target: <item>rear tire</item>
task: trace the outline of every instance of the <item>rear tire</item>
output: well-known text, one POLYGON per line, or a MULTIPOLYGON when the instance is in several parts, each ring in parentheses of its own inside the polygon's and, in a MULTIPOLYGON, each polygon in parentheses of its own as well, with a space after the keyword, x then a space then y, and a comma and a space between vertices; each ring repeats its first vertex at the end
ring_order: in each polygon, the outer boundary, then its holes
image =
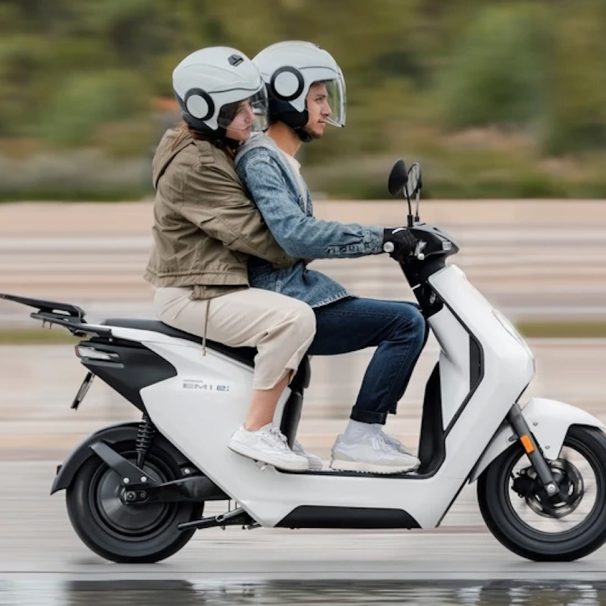
MULTIPOLYGON (((92 456, 78 470, 66 493, 67 510, 73 527, 80 538, 92 551, 109 560, 124 563, 143 563, 156 562, 171 556, 182 548, 194 534, 195 530, 179 531, 176 524, 202 518, 204 503, 176 503, 124 504, 119 496, 122 487, 119 475, 111 469, 98 456, 92 456)), ((146 473, 164 482, 177 479, 183 476, 178 463, 178 456, 171 445, 156 440, 149 449, 143 468, 146 473)), ((137 456, 134 440, 112 444, 114 450, 135 464, 137 456)))
POLYGON ((518 441, 490 464, 479 479, 477 488, 479 504, 482 515, 492 534, 506 547, 520 556, 538 561, 569 561, 584 557, 600 547, 606 540, 606 435, 598 428, 582 426, 571 426, 566 437, 560 458, 548 462, 554 470, 564 473, 566 492, 565 499, 550 501, 536 487, 540 484, 532 479, 533 471, 518 441), (527 491, 523 497, 514 491, 512 480, 519 476, 514 474, 514 466, 526 465, 532 480, 518 481, 518 491, 522 485, 527 491), (569 454, 571 460, 561 455, 569 454))

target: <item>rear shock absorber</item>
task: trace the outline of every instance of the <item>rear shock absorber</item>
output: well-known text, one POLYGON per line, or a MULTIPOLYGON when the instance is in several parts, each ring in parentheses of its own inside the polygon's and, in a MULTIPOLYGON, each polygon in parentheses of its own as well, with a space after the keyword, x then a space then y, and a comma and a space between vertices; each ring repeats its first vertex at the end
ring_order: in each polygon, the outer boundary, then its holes
POLYGON ((150 419, 146 412, 144 414, 138 428, 136 440, 137 462, 137 467, 142 468, 150 446, 156 432, 156 429, 153 423, 150 419))

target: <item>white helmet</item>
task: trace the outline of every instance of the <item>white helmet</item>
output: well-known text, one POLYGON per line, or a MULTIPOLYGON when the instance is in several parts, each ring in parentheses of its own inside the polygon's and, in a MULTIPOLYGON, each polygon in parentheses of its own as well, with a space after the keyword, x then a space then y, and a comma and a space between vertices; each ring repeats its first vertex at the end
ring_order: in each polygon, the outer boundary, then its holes
POLYGON ((304 127, 308 120, 305 99, 311 85, 317 82, 323 82, 327 85, 328 99, 332 112, 327 122, 342 128, 345 124, 346 99, 344 78, 339 66, 330 54, 313 43, 301 41, 285 41, 270 45, 255 56, 253 61, 260 70, 269 92, 269 116, 271 120, 279 120, 296 129, 304 127))
POLYGON ((210 47, 193 52, 186 57, 177 65, 172 74, 173 86, 184 119, 190 126, 202 131, 208 130, 215 131, 220 128, 226 128, 234 117, 235 112, 221 113, 223 108, 250 98, 255 115, 259 118, 258 129, 264 128, 267 109, 267 99, 264 83, 257 67, 248 57, 238 50, 227 47, 210 47))

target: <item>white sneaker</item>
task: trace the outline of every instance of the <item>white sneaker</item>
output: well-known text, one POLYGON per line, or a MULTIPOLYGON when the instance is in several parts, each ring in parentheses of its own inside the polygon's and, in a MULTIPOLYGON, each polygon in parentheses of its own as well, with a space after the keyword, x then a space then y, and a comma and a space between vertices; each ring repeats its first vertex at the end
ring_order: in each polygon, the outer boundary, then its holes
POLYGON ((400 452, 389 446, 376 432, 372 431, 362 436, 354 443, 346 442, 342 435, 339 435, 332 450, 331 468, 336 470, 391 474, 409 471, 416 469, 420 463, 417 458, 400 452))
POLYGON ((235 432, 228 443, 228 447, 235 452, 255 460, 270 464, 278 468, 294 471, 302 471, 310 469, 307 458, 293 452, 288 446, 286 438, 272 422, 255 431, 248 431, 242 426, 235 432))
POLYGON ((306 452, 302 445, 296 439, 292 448, 292 452, 307 459, 309 466, 309 470, 315 471, 319 471, 323 469, 324 464, 322 459, 316 455, 306 452))
POLYGON ((379 424, 373 424, 373 427, 381 437, 389 446, 402 453, 414 457, 415 453, 409 448, 405 445, 399 440, 393 436, 387 433, 383 430, 383 426, 379 424))

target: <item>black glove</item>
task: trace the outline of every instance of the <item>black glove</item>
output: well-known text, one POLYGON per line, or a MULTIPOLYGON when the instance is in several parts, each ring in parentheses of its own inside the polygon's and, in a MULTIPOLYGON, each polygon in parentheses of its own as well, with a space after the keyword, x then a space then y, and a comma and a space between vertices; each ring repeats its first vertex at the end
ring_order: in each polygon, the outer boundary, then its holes
POLYGON ((417 243, 417 239, 413 235, 407 227, 398 227, 396 228, 388 228, 384 229, 383 247, 387 243, 392 243, 394 247, 394 250, 389 252, 391 257, 399 261, 403 260, 414 252, 417 243))

